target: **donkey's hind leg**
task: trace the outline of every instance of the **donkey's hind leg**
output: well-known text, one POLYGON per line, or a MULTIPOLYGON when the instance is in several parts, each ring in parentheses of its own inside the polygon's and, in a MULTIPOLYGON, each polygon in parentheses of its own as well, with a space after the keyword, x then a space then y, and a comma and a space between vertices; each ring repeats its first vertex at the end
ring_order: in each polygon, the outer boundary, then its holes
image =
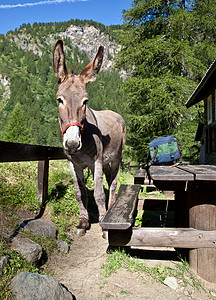
MULTIPOLYGON (((111 168, 110 164, 106 164, 108 165, 103 166, 103 171, 105 175, 107 183, 108 183, 109 191, 110 189, 110 187, 112 183, 111 168)), ((109 199, 106 199, 106 209, 108 209, 108 203, 109 199)))
POLYGON ((104 167, 104 172, 106 176, 107 181, 109 186, 109 197, 108 208, 114 202, 115 198, 115 193, 117 185, 117 176, 120 164, 120 160, 118 159, 111 161, 111 164, 106 166, 106 170, 104 167))

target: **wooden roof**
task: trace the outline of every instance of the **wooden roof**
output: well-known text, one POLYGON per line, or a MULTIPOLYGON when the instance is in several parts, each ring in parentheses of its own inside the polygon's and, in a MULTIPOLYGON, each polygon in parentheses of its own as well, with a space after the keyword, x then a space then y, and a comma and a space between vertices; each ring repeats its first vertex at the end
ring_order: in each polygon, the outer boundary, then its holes
POLYGON ((192 94, 188 100, 185 105, 188 108, 201 101, 207 96, 211 89, 215 86, 216 72, 216 59, 215 59, 202 79, 197 87, 192 94))

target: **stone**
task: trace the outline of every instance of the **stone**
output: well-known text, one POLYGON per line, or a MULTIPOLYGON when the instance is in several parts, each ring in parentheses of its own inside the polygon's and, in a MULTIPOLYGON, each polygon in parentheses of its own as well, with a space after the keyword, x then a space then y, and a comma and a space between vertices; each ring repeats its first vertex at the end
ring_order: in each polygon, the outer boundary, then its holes
POLYGON ((12 239, 11 244, 11 248, 17 252, 22 256, 30 263, 37 263, 40 259, 42 255, 42 250, 41 246, 34 242, 28 238, 16 238, 16 237, 12 239))
POLYGON ((176 290, 178 288, 178 284, 176 278, 174 277, 166 277, 166 278, 163 282, 163 283, 172 289, 176 290))
POLYGON ((4 275, 3 274, 4 268, 6 268, 8 266, 9 262, 9 256, 4 256, 0 257, 0 276, 4 275))
POLYGON ((70 248, 70 247, 67 242, 61 240, 57 240, 56 243, 57 246, 60 252, 64 253, 68 253, 70 248))
POLYGON ((57 227, 53 222, 49 222, 45 220, 37 219, 36 220, 32 220, 27 223, 24 227, 24 230, 28 230, 32 232, 34 234, 47 236, 52 239, 56 239, 57 233, 57 227))
POLYGON ((76 298, 72 294, 67 288, 60 284, 57 280, 50 276, 46 275, 42 275, 35 273, 25 272, 21 272, 13 278, 11 282, 10 289, 13 295, 15 300, 33 300, 31 299, 38 300, 46 299, 59 300, 71 300, 76 298))

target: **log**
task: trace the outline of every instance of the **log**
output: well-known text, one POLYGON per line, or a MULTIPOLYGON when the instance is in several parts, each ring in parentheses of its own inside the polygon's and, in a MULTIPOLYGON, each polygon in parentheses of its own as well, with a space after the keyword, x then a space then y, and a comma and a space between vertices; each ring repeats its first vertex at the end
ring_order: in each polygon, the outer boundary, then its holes
POLYGON ((187 248, 191 249, 202 248, 212 248, 216 249, 216 230, 210 231, 197 230, 192 228, 146 228, 130 228, 127 230, 109 230, 108 234, 109 238, 109 244, 112 246, 138 246, 161 247, 187 248))
MULTIPOLYGON (((212 231, 216 232, 216 198, 215 192, 206 192, 198 191, 192 193, 188 192, 189 218, 189 226, 195 228, 204 232, 208 232, 212 231), (203 199, 205 199, 206 204, 203 204, 203 199)), ((216 283, 216 248, 210 248, 206 249, 195 249, 189 251, 189 260, 191 268, 196 272, 203 278, 209 282, 216 283)))

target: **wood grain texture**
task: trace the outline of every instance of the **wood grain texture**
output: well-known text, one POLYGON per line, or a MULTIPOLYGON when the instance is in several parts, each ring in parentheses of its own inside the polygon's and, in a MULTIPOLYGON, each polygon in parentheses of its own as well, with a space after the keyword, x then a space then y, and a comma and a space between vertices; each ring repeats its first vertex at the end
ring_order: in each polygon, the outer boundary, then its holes
POLYGON ((49 160, 44 160, 46 161, 39 161, 38 164, 38 169, 37 186, 37 195, 39 202, 43 203, 43 205, 48 197, 48 186, 49 164, 49 160))
POLYGON ((106 214, 100 223, 101 227, 106 230, 111 229, 127 229, 133 224, 134 220, 134 215, 136 212, 138 199, 138 195, 141 187, 138 185, 126 185, 124 184, 120 186, 120 187, 115 201, 108 210, 106 214))
POLYGON ((189 171, 182 170, 178 168, 171 166, 151 166, 149 171, 150 173, 150 175, 153 181, 157 180, 164 181, 192 181, 194 180, 194 176, 193 174, 188 172, 189 171))
POLYGON ((146 170, 144 169, 139 169, 139 170, 135 172, 134 177, 134 184, 144 184, 145 179, 147 175, 146 170))
POLYGON ((162 247, 187 248, 193 249, 196 248, 212 248, 216 249, 216 231, 208 231, 196 230, 192 228, 143 228, 134 228, 131 231, 127 230, 113 230, 109 231, 109 241, 110 245, 115 246, 139 246, 162 247))
POLYGON ((48 160, 57 159, 66 159, 66 157, 64 153, 62 148, 58 147, 54 147, 35 145, 25 144, 6 142, 0 141, 0 162, 5 162, 26 161, 34 161, 43 160, 50 159, 48 160))
MULTIPOLYGON (((198 192, 189 192, 188 195, 189 217, 189 226, 208 233, 211 232, 216 232, 216 199, 215 192, 204 192, 200 191, 198 192), (205 203, 203 205, 203 199, 205 199, 205 203)), ((198 249, 194 249, 189 251, 189 260, 191 268, 207 281, 215 283, 216 281, 216 248, 212 249, 213 248, 204 249, 201 247, 198 249)), ((216 240, 215 243, 216 246, 216 240)))
POLYGON ((180 169, 186 171, 194 175, 196 181, 197 180, 205 180, 216 181, 216 166, 212 165, 179 165, 175 168, 180 169))

